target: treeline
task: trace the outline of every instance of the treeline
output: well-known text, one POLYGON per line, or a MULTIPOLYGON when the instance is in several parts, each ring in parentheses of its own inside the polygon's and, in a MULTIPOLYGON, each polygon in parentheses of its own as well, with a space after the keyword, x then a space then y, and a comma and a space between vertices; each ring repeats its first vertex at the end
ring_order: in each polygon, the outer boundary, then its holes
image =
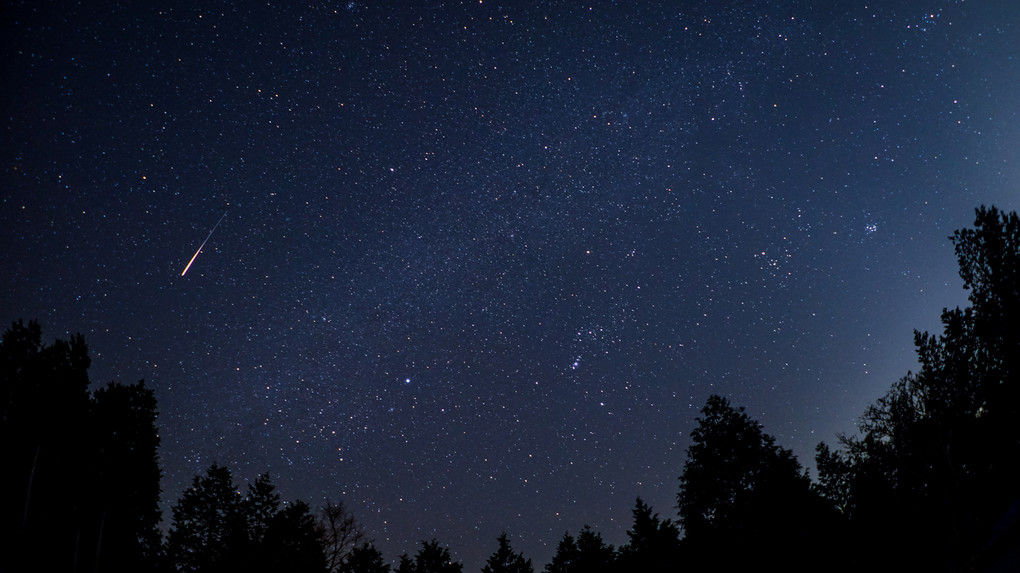
POLYGON ((160 472, 157 455, 156 401, 151 390, 140 382, 135 385, 113 384, 90 393, 87 370, 90 362, 85 342, 80 335, 45 346, 41 342, 41 329, 35 321, 26 326, 20 321, 3 334, 0 350, 3 408, 0 441, 2 448, 4 571, 102 571, 153 570, 162 548, 159 526, 160 472))
MULTIPOLYGON (((647 571, 734 571, 748 569, 855 571, 1020 571, 1020 385, 1017 360, 1020 355, 1020 226, 1017 214, 979 208, 973 229, 958 230, 952 237, 970 306, 942 312, 942 334, 914 333, 920 369, 901 378, 861 416, 858 434, 839 437, 835 448, 819 443, 816 454, 817 479, 813 482, 791 451, 778 445, 759 423, 721 396, 710 396, 697 421, 679 480, 675 519, 662 517, 638 498, 625 544, 614 548, 589 526, 561 537, 546 573, 623 573, 647 571)), ((0 358, 3 375, 3 418, 5 570, 134 571, 270 571, 366 573, 457 573, 464 569, 437 540, 424 540, 414 556, 402 555, 394 569, 378 551, 343 504, 330 502, 316 512, 303 501, 282 502, 267 474, 257 478, 241 493, 227 468, 214 465, 197 477, 172 507, 168 536, 160 535, 158 435, 154 394, 142 383, 88 390, 88 352, 81 336, 43 346, 39 324, 17 322, 3 335, 0 358)), ((505 533, 496 542, 482 573, 534 573, 532 561, 513 549, 505 533)))

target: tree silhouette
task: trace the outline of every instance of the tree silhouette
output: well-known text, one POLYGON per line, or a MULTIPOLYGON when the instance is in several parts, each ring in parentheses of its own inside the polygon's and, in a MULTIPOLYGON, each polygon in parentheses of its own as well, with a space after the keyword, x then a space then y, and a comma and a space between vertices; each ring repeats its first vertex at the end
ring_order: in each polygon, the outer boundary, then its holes
POLYGON ((613 546, 605 543, 599 533, 592 530, 589 525, 585 525, 578 534, 577 541, 577 558, 575 571, 595 573, 613 571, 615 564, 615 552, 613 546))
MULTIPOLYGON (((1020 218, 1015 211, 1007 214, 994 208, 976 209, 975 228, 956 231, 952 237, 965 289, 970 290, 970 308, 964 311, 956 309, 943 318, 946 333, 938 345, 929 336, 926 342, 933 347, 926 355, 936 371, 937 366, 952 360, 936 360, 942 356, 964 355, 965 365, 952 371, 957 377, 942 384, 972 389, 976 396, 962 401, 965 407, 958 419, 973 421, 973 436, 964 439, 954 453, 958 459, 949 460, 952 468, 966 464, 968 469, 959 477, 983 495, 972 501, 972 507, 981 507, 972 515, 958 517, 958 529, 986 530, 992 520, 1003 514, 1017 496, 1016 480, 1020 473, 1020 369, 1020 218), (974 340, 968 345, 953 345, 969 332, 974 340), (968 374, 976 379, 970 383, 964 383, 968 374), (974 455, 962 459, 965 451, 974 455)), ((953 397, 957 393, 950 391, 947 395, 953 397)), ((960 428, 964 433, 972 428, 960 428)))
POLYGON ((38 322, 16 322, 3 335, 0 345, 0 394, 3 398, 3 416, 0 422, 0 439, 4 460, 3 485, 8 496, 2 510, 2 523, 9 536, 3 563, 11 569, 113 571, 152 569, 159 552, 159 497, 158 434, 155 428, 156 404, 152 392, 141 383, 130 386, 113 384, 89 394, 88 368, 90 363, 86 344, 79 334, 44 346, 38 322))
POLYGON ((319 523, 323 533, 323 540, 327 557, 327 567, 332 572, 340 571, 355 549, 362 545, 365 539, 365 534, 352 513, 346 507, 342 501, 336 502, 327 500, 319 515, 319 523))
POLYGON ((282 505, 268 474, 263 474, 249 484, 247 497, 242 498, 232 481, 230 469, 213 464, 203 476, 195 476, 192 484, 172 508, 173 520, 165 548, 170 566, 178 571, 266 571, 325 572, 327 567, 322 530, 307 504, 299 501, 282 505))
POLYGON ((15 532, 10 560, 22 567, 44 569, 70 569, 77 566, 83 520, 83 483, 79 481, 67 482, 66 476, 74 475, 84 467, 86 442, 82 431, 87 427, 89 357, 84 340, 79 336, 47 346, 41 343, 41 327, 34 320, 26 326, 20 320, 4 333, 0 350, 0 365, 3 369, 3 396, 2 443, 5 462, 4 486, 10 497, 3 505, 5 531, 15 532))
POLYGON ((405 553, 400 556, 397 571, 397 573, 414 573, 415 569, 415 562, 405 553))
POLYGON ((727 399, 713 394, 703 409, 698 427, 691 433, 692 443, 687 451, 688 456, 680 479, 681 487, 678 497, 680 518, 686 534, 693 538, 716 531, 758 530, 764 528, 765 523, 755 523, 763 518, 771 519, 775 516, 755 516, 758 505, 763 499, 791 488, 808 488, 809 482, 791 451, 777 446, 773 437, 763 432, 759 423, 750 418, 742 408, 733 408, 727 399))
POLYGON ((229 571, 233 565, 231 557, 243 555, 247 539, 247 524, 241 496, 232 482, 231 474, 228 468, 213 464, 203 476, 195 476, 191 486, 172 508, 172 522, 167 541, 167 554, 171 565, 178 571, 188 572, 229 571))
MULTIPOLYGON (((952 237, 970 307, 943 311, 941 334, 914 332, 920 369, 903 377, 862 414, 857 436, 839 436, 839 448, 816 447, 817 484, 812 485, 791 451, 778 446, 759 423, 721 396, 710 396, 692 433, 677 498, 683 540, 674 521, 663 519, 638 497, 627 544, 616 550, 586 524, 575 538, 565 532, 545 573, 596 573, 614 571, 664 571, 679 568, 738 570, 749 568, 790 570, 860 568, 872 570, 1016 568, 1020 547, 1017 520, 1020 456, 1020 218, 983 207, 976 211, 975 228, 956 231, 952 237), (850 548, 840 564, 829 555, 850 548)), ((317 516, 304 502, 282 503, 267 473, 255 478, 242 498, 227 468, 214 465, 197 477, 172 508, 172 521, 165 547, 160 547, 159 471, 156 397, 144 384, 112 384, 89 393, 87 346, 80 335, 44 346, 38 322, 17 322, 0 340, 3 412, 0 424, 8 499, 1 512, 8 540, 2 570, 134 571, 159 569, 158 556, 165 551, 167 567, 180 571, 265 571, 385 573, 391 570, 342 503, 329 502, 317 516)), ((398 573, 460 573, 464 567, 452 560, 449 549, 432 540, 423 544, 413 559, 401 555, 398 573)), ((515 551, 503 532, 482 573, 532 573, 532 562, 515 551)))
POLYGON ((544 569, 545 573, 602 573, 614 570, 616 555, 613 546, 605 543, 600 534, 592 530, 590 526, 585 525, 579 533, 576 539, 566 532, 558 544, 556 553, 544 569))
POLYGON ((242 511, 247 521, 246 526, 249 539, 256 543, 260 543, 265 536, 274 518, 280 510, 280 497, 267 472, 258 476, 248 487, 248 494, 243 501, 242 511))
POLYGON ((921 369, 898 380, 885 395, 868 408, 859 422, 859 436, 840 436, 840 449, 834 452, 822 443, 817 450, 820 489, 851 521, 859 544, 884 555, 897 555, 900 561, 886 561, 890 570, 901 567, 944 567, 946 563, 960 566, 992 536, 992 527, 1017 499, 1017 481, 1020 471, 1020 384, 1017 360, 1020 338, 1020 226, 1016 212, 1008 214, 982 207, 976 211, 975 229, 957 230, 952 237, 970 305, 967 309, 942 310, 942 335, 915 332, 915 345, 921 369))
POLYGON ((257 545, 264 559, 254 569, 268 572, 285 571, 297 573, 324 573, 327 569, 326 557, 323 548, 321 531, 314 516, 306 503, 299 501, 287 505, 273 516, 261 544, 257 545))
POLYGON ((406 554, 401 557, 398 572, 405 573, 461 573, 463 565, 453 561, 449 549, 441 546, 434 538, 432 541, 422 541, 422 546, 417 553, 413 561, 407 558, 406 554))
POLYGON ((558 543, 557 549, 551 561, 544 568, 544 573, 571 573, 577 570, 578 550, 575 540, 567 531, 558 543))
POLYGON ((488 559, 481 573, 533 573, 534 570, 530 559, 525 559, 522 553, 515 553, 512 549, 509 541, 505 532, 503 532, 498 539, 498 548, 488 559))
POLYGON ((341 573, 390 573, 390 565, 384 563, 383 555, 370 543, 365 543, 352 549, 347 560, 340 568, 341 573))
POLYGON ((268 474, 264 472, 248 485, 248 493, 241 505, 247 528, 245 535, 236 536, 235 548, 229 552, 229 559, 235 568, 269 572, 278 570, 321 572, 327 568, 323 544, 323 533, 308 505, 300 501, 285 505, 281 508, 280 498, 268 474), (236 547, 243 548, 240 552, 236 547))
POLYGON ((155 568, 161 549, 161 534, 158 528, 161 515, 159 508, 161 475, 157 453, 159 438, 156 426, 156 400, 152 391, 141 382, 135 385, 111 384, 94 392, 90 404, 88 437, 94 448, 88 502, 91 512, 92 534, 90 545, 95 547, 95 569, 103 571, 135 571, 155 568))
POLYGON ((651 508, 638 497, 633 511, 634 523, 628 533, 628 544, 620 548, 618 555, 618 569, 622 571, 663 571, 675 569, 680 562, 680 551, 679 531, 670 519, 660 520, 658 514, 653 514, 651 508))
POLYGON ((713 395, 708 399, 698 426, 691 434, 692 441, 680 480, 679 514, 685 533, 685 545, 691 549, 689 560, 708 566, 736 569, 756 564, 793 570, 810 567, 803 559, 825 552, 823 531, 833 521, 792 452, 776 445, 774 438, 762 431, 761 425, 746 414, 743 408, 735 408, 723 397, 713 395), (743 547, 741 552, 726 551, 727 547, 743 547))

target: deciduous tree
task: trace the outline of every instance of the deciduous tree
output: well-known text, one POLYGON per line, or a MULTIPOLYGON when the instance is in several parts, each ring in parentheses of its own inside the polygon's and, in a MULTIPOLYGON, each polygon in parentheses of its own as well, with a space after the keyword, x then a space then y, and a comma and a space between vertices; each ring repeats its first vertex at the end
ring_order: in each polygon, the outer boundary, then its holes
POLYGON ((350 512, 342 501, 327 500, 318 517, 320 527, 323 533, 323 540, 327 557, 327 565, 330 571, 340 571, 354 550, 365 543, 365 534, 352 512, 350 512))
POLYGON ((918 567, 961 565, 992 536, 992 527, 1017 499, 1016 483, 1020 472, 1020 369, 1020 220, 1015 212, 1008 214, 982 207, 977 210, 974 229, 957 230, 952 236, 964 285, 970 291, 968 308, 943 309, 941 335, 915 331, 915 345, 921 368, 895 382, 887 393, 864 411, 857 436, 841 436, 838 451, 819 444, 816 457, 821 491, 853 522, 855 531, 862 532, 856 542, 864 546, 875 546, 884 554, 899 554, 903 564, 918 567), (917 556, 929 559, 918 563, 917 556))
POLYGON ((680 480, 679 515, 685 534, 685 559, 700 566, 735 570, 752 566, 779 567, 785 570, 807 570, 816 565, 807 563, 810 557, 824 552, 822 531, 829 526, 830 520, 821 499, 811 488, 809 480, 791 451, 777 445, 774 438, 763 431, 761 425, 721 396, 713 395, 707 401, 697 427, 691 434, 692 441, 680 480))
POLYGON ((761 425, 746 414, 743 407, 734 408, 726 398, 714 394, 708 400, 696 427, 691 433, 692 442, 687 451, 687 457, 680 480, 680 492, 678 496, 679 516, 686 535, 692 538, 724 531, 730 534, 745 530, 750 534, 764 530, 778 516, 760 513, 761 505, 768 499, 784 495, 791 489, 808 489, 809 482, 792 452, 776 445, 774 438, 762 431, 761 425))

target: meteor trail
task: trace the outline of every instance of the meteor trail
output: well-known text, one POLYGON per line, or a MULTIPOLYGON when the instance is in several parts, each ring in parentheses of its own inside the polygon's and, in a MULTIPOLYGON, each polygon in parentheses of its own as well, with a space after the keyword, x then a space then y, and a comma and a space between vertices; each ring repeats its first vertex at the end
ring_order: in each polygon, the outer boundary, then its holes
POLYGON ((226 215, 226 211, 217 222, 211 230, 206 238, 202 243, 183 271, 182 270, 181 276, 184 276, 207 242, 213 233, 226 215))

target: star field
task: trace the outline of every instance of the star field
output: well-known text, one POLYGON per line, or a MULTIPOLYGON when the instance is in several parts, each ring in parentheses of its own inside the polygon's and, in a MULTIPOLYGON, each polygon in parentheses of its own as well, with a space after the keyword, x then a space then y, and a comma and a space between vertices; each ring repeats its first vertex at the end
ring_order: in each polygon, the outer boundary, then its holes
POLYGON ((193 476, 217 461, 245 480, 268 470, 286 499, 344 499, 389 560, 434 536, 471 570, 478 570, 502 531, 541 568, 564 532, 591 523, 611 544, 623 543, 636 496, 672 517, 688 431, 710 393, 729 396, 810 467, 815 444, 851 430, 864 407, 915 365, 911 329, 937 330, 940 309, 966 303, 948 234, 971 223, 978 204, 1018 210, 1020 8, 1007 1, 814 2, 510 3, 483 1, 414 3, 164 3, 157 7, 111 3, 15 2, 3 11, 3 101, 0 318, 39 320, 48 339, 81 331, 91 348, 93 384, 144 379, 159 399, 164 498, 171 504, 193 476), (185 277, 187 260, 226 212, 185 277))

